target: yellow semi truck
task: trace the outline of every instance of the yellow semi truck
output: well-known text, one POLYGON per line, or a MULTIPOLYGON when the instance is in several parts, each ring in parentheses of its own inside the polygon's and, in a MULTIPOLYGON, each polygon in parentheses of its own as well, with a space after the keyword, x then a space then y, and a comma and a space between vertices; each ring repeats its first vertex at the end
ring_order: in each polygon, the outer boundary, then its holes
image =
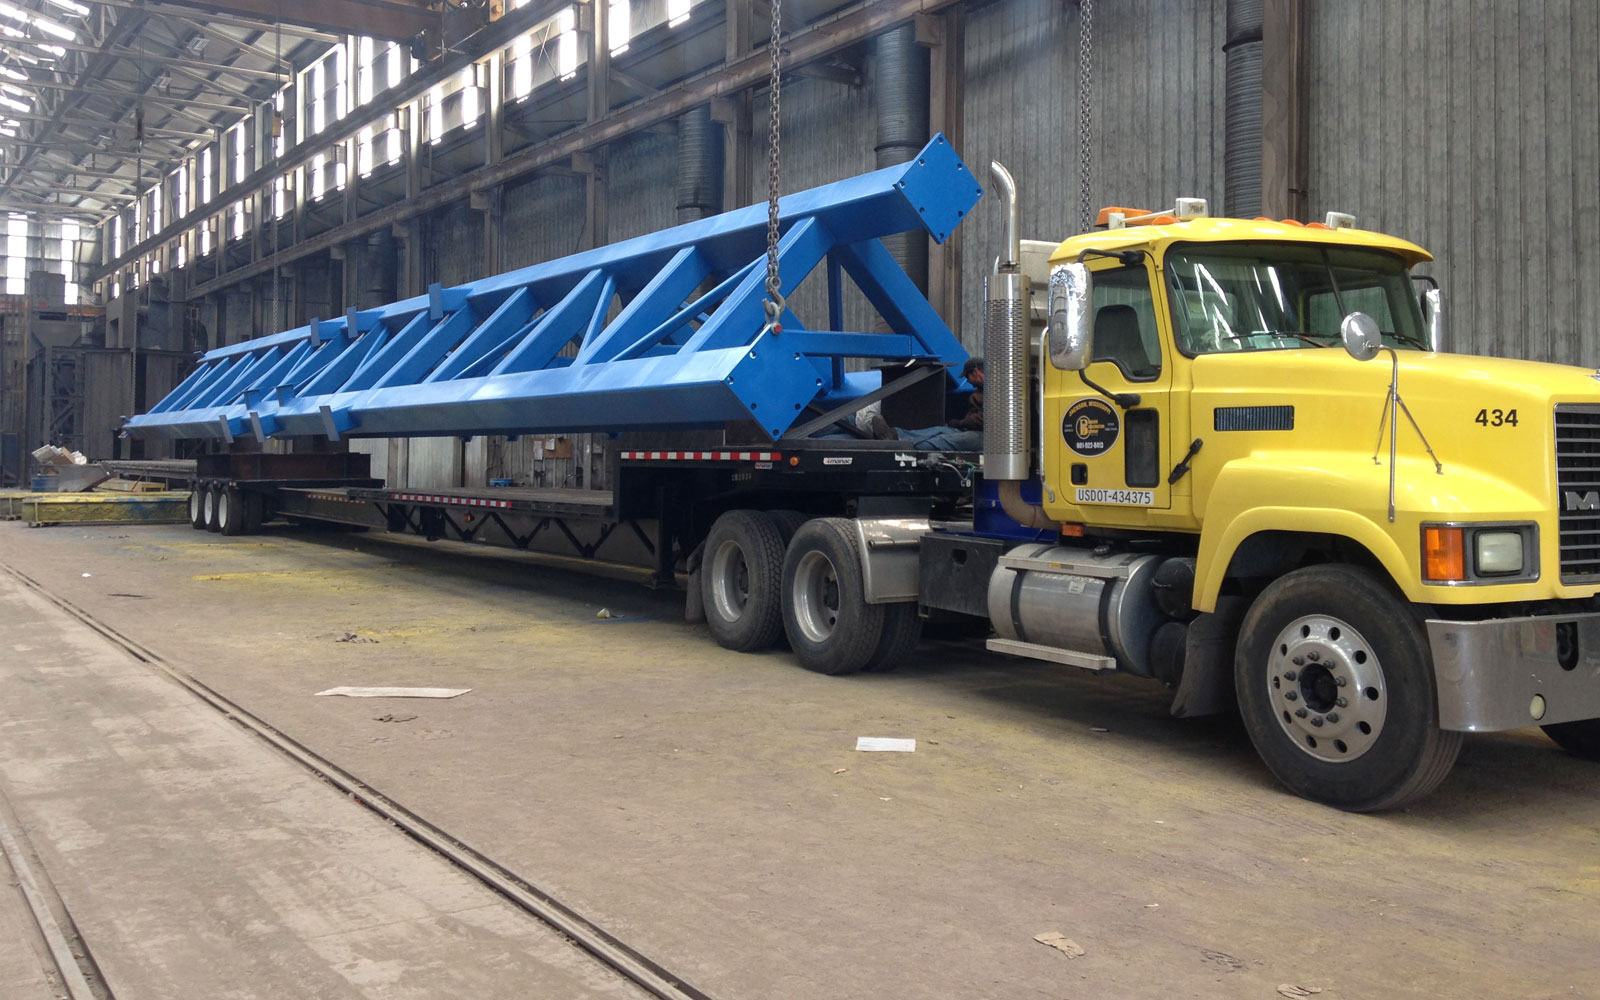
MULTIPOLYGON (((1008 197, 1008 250, 988 282, 985 470, 1009 515, 1044 534, 997 557, 987 594, 995 649, 1093 669, 1134 671, 1172 684, 1178 716, 1239 708, 1257 751, 1280 781, 1299 794, 1356 811, 1392 808, 1431 791, 1450 771, 1465 733, 1540 725, 1565 749, 1592 758, 1600 749, 1600 371, 1444 352, 1440 291, 1412 271, 1431 256, 1412 242, 1355 228, 1348 215, 1317 224, 1207 217, 1203 202, 1180 199, 1171 211, 1103 210, 1100 229, 1059 243, 1041 276, 1017 240, 1015 197, 1008 197), (1035 475, 1043 486, 1035 503, 1024 499, 1023 483, 1035 475)), ((1010 178, 996 164, 998 186, 1009 196, 1010 178)), ((918 599, 938 607, 938 590, 918 599)))

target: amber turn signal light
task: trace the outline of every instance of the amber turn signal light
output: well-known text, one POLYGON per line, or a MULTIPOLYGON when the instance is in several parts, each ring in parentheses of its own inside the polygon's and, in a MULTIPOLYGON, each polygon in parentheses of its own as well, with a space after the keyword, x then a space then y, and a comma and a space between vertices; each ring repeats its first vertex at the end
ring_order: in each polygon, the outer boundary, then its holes
POLYGON ((1463 529, 1456 527, 1440 527, 1430 526, 1423 529, 1424 579, 1431 582, 1461 581, 1466 579, 1464 539, 1463 529))

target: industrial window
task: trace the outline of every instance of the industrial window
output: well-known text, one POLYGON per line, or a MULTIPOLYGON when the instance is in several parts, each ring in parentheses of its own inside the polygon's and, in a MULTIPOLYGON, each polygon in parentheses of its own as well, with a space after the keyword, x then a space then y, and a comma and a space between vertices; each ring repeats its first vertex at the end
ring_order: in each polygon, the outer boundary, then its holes
POLYGON ((274 179, 272 202, 274 219, 282 219, 287 213, 289 209, 289 195, 291 191, 290 175, 284 174, 274 179))
POLYGON ((205 219, 198 228, 199 252, 200 256, 210 255, 212 249, 214 219, 205 219))
MULTIPOLYGON (((578 39, 574 9, 568 7, 513 41, 504 53, 506 101, 524 101, 536 87, 554 80, 568 81, 575 75, 579 60, 578 39)), ((613 16, 617 8, 612 7, 613 16)))
POLYGON ((426 134, 430 143, 437 143, 441 140, 444 129, 444 121, 443 106, 444 94, 442 85, 436 85, 427 92, 426 98, 427 114, 426 119, 427 127, 426 134))
POLYGON ((363 128, 358 135, 356 158, 358 175, 364 177, 369 176, 380 159, 392 165, 400 161, 402 150, 402 135, 398 125, 396 113, 391 113, 382 120, 381 130, 370 125, 363 128))
POLYGON ((246 134, 245 123, 241 121, 232 128, 231 133, 234 173, 233 180, 235 184, 242 183, 246 175, 247 169, 246 134))
POLYGON ((667 0, 667 6, 668 28, 674 28, 689 20, 693 0, 667 0))
POLYGON ((474 64, 464 70, 461 78, 462 96, 461 114, 463 125, 469 128, 475 124, 480 112, 478 65, 474 64))
POLYGON ((629 0, 613 0, 609 8, 608 41, 612 55, 619 55, 627 51, 631 38, 631 5, 629 0))
POLYGON ((181 219, 187 215, 188 207, 188 168, 185 164, 169 175, 169 188, 172 200, 172 216, 174 220, 181 219))
POLYGON ((234 204, 231 232, 231 239, 240 240, 246 236, 246 202, 242 199, 234 204))
POLYGON ((6 255, 5 268, 5 294, 18 295, 25 294, 25 288, 27 265, 27 233, 28 225, 26 217, 21 215, 11 215, 7 221, 6 255))
POLYGON ((214 180, 215 170, 213 146, 207 146, 201 152, 199 162, 199 170, 200 204, 209 204, 214 194, 214 180))
POLYGON ((79 286, 77 282, 78 258, 78 243, 81 237, 81 227, 77 220, 67 219, 62 221, 60 232, 60 255, 62 263, 62 273, 65 279, 65 303, 76 304, 79 300, 79 286))
MULTIPOLYGON (((336 46, 302 75, 302 83, 307 87, 308 135, 320 134, 330 123, 343 117, 348 112, 344 46, 336 46)), ((283 151, 280 143, 275 150, 278 156, 283 151)), ((280 112, 284 106, 280 98, 278 105, 280 112)), ((282 140, 281 129, 278 138, 282 140)))

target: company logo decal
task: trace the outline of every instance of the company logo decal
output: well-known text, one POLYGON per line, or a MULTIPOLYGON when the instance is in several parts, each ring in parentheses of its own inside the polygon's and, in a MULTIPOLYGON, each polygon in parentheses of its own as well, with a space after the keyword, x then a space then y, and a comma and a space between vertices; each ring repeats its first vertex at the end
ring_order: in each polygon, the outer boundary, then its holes
POLYGON ((1121 428, 1119 414, 1104 400, 1092 397, 1078 400, 1069 406, 1062 422, 1062 434, 1067 447, 1077 455, 1091 457, 1102 455, 1114 447, 1119 437, 1121 428))
POLYGON ((1582 494, 1567 490, 1564 494, 1564 505, 1566 511, 1589 511, 1600 510, 1600 492, 1592 491, 1582 494))

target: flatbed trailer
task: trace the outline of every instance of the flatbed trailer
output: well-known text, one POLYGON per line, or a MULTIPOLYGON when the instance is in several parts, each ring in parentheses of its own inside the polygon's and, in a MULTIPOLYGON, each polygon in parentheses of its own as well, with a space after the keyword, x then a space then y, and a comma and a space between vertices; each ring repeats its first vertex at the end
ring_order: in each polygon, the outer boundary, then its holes
POLYGON ((367 456, 352 453, 337 455, 214 455, 199 460, 194 481, 194 527, 249 534, 274 517, 418 535, 428 539, 543 549, 582 558, 641 563, 650 567, 653 586, 676 586, 680 566, 694 570, 696 551, 719 517, 733 509, 793 511, 804 516, 955 517, 970 500, 979 454, 913 450, 891 441, 812 439, 774 445, 700 450, 624 450, 618 457, 614 490, 521 487, 433 488, 392 487, 366 476, 367 456), (244 511, 244 520, 229 524, 226 512, 244 511))

